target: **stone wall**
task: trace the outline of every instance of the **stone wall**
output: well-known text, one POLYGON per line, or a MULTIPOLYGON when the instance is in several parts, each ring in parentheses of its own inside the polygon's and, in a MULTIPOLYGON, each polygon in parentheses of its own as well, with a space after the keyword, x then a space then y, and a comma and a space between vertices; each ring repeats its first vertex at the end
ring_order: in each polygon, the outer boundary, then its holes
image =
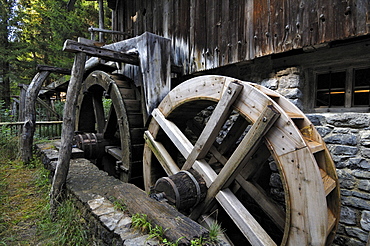
MULTIPOLYGON (((348 246, 353 245, 365 245, 369 239, 370 223, 370 129, 369 125, 370 121, 370 113, 321 113, 307 115, 322 136, 328 147, 331 153, 336 166, 341 188, 341 212, 340 223, 334 245, 344 245, 348 246)), ((303 104, 304 78, 301 73, 299 68, 293 67, 269 74, 268 78, 261 78, 259 83, 270 89, 275 90, 286 97, 302 110, 303 104)))
POLYGON ((283 95, 287 98, 299 108, 302 110, 304 105, 302 104, 303 98, 302 88, 304 83, 303 84, 304 79, 301 75, 299 68, 294 67, 282 70, 275 73, 270 74, 270 77, 262 80, 260 84, 272 90, 274 90, 283 95))
POLYGON ((341 191, 341 216, 335 244, 340 245, 366 245, 370 229, 370 145, 370 114, 350 113, 341 113, 339 114, 329 113, 323 114, 311 114, 307 115, 310 120, 314 124, 326 143, 337 168, 341 191))

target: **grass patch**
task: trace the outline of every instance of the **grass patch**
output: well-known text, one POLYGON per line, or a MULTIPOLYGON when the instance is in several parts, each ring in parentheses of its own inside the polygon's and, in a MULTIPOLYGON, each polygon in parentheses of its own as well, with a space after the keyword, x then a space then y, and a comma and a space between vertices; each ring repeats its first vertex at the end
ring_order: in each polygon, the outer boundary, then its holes
POLYGON ((57 221, 52 222, 50 218, 49 201, 50 184, 48 171, 44 169, 43 165, 38 158, 34 158, 30 164, 25 166, 20 160, 13 157, 9 157, 3 153, 11 153, 5 145, 0 145, 0 154, 3 158, 0 159, 0 246, 7 245, 93 245, 93 242, 89 240, 87 233, 86 224, 70 199, 63 202, 59 208, 57 215, 57 221))
POLYGON ((49 214, 49 206, 46 207, 45 212, 47 212, 48 216, 45 216, 43 220, 39 222, 38 230, 40 233, 40 238, 44 245, 91 245, 87 232, 86 222, 82 217, 79 210, 76 208, 72 199, 66 199, 58 208, 57 217, 57 221, 51 221, 49 214))
POLYGON ((0 245, 30 245, 31 242, 37 241, 37 224, 43 215, 43 208, 48 202, 48 195, 49 185, 47 179, 47 174, 43 167, 38 163, 38 168, 31 168, 24 166, 18 159, 2 159, 0 162, 0 233, 0 245))

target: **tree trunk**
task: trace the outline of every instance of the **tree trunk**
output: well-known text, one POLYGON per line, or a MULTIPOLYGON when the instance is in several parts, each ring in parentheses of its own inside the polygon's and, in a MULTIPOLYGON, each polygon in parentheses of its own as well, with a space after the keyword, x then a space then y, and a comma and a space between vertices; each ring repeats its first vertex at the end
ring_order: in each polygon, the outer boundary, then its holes
POLYGON ((84 72, 84 68, 86 56, 86 54, 81 52, 80 53, 76 53, 71 75, 71 77, 68 88, 66 102, 64 107, 63 120, 63 125, 61 139, 61 143, 58 160, 55 172, 51 189, 50 210, 52 218, 55 219, 56 215, 57 208, 60 200, 62 196, 63 187, 66 181, 69 169, 69 165, 72 148, 72 142, 74 134, 75 126, 75 119, 77 100, 81 86, 84 72))
POLYGON ((4 101, 5 108, 10 108, 10 65, 9 60, 5 59, 9 54, 10 46, 9 38, 10 34, 9 27, 10 23, 9 22, 12 17, 12 13, 11 9, 12 5, 12 1, 0 1, 0 57, 3 56, 0 62, 0 80, 2 80, 0 94, 0 99, 4 101))
POLYGON ((42 71, 37 73, 33 79, 31 83, 27 89, 25 97, 24 120, 23 130, 20 141, 20 150, 21 156, 23 163, 27 164, 32 158, 32 152, 33 138, 35 130, 36 116, 36 110, 35 106, 38 95, 39 92, 43 83, 49 75, 51 73, 47 71, 42 71))

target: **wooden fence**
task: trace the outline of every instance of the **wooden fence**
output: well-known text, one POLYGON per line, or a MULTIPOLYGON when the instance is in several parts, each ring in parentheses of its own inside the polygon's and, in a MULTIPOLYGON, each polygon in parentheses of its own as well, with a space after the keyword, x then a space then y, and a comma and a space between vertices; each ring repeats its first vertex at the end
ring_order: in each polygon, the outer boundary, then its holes
MULTIPOLYGON (((35 136, 36 137, 52 139, 55 138, 60 138, 61 134, 62 126, 63 121, 37 121, 36 123, 35 136)), ((20 135, 24 122, 0 122, 0 128, 6 127, 10 132, 13 135, 20 135)))

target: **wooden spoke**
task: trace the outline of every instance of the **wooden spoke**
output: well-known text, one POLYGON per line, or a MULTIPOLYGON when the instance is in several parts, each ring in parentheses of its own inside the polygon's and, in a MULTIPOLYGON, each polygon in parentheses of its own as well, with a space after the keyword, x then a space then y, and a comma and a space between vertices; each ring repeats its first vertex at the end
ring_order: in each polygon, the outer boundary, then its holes
POLYGON ((172 122, 166 119, 163 115, 159 109, 154 109, 152 115, 153 117, 173 143, 184 157, 187 158, 192 150, 193 146, 190 142, 176 125, 172 122))
POLYGON ((168 175, 171 175, 176 173, 180 171, 180 169, 174 161, 163 145, 159 142, 155 141, 152 135, 147 131, 145 131, 145 133, 144 138, 146 143, 155 155, 158 160, 168 175))
POLYGON ((93 96, 93 105, 94 109, 95 119, 97 126, 97 132, 99 133, 103 133, 105 125, 105 117, 104 113, 103 104, 101 97, 102 96, 97 93, 96 92, 93 96))
POLYGON ((268 106, 263 112, 258 119, 253 125, 251 129, 247 133, 238 147, 229 159, 218 175, 216 179, 209 188, 204 202, 198 205, 193 211, 191 217, 196 218, 209 209, 209 206, 219 191, 224 188, 229 186, 239 172, 244 166, 250 158, 258 146, 260 142, 266 133, 277 119, 279 117, 279 113, 272 106, 268 106))
POLYGON ((227 134, 218 148, 217 148, 220 153, 220 154, 224 154, 228 152, 229 150, 235 146, 235 144, 246 129, 249 124, 240 114, 227 134))
POLYGON ((195 160, 204 158, 208 152, 215 140, 219 132, 225 121, 229 115, 230 108, 238 96, 241 90, 242 90, 242 86, 237 83, 230 83, 227 90, 227 93, 224 94, 213 112, 209 120, 197 141, 193 149, 187 158, 182 169, 186 170, 190 169, 193 164, 195 160))
POLYGON ((239 174, 236 178, 237 181, 243 188, 256 202, 267 215, 271 218, 281 231, 284 231, 285 223, 285 212, 269 197, 268 196, 263 189, 246 180, 242 178, 239 174))
POLYGON ((219 192, 216 196, 217 200, 228 213, 235 223, 246 237, 247 237, 249 241, 252 245, 269 246, 277 245, 276 244, 261 226, 248 211, 243 205, 234 195, 228 188, 219 192))

